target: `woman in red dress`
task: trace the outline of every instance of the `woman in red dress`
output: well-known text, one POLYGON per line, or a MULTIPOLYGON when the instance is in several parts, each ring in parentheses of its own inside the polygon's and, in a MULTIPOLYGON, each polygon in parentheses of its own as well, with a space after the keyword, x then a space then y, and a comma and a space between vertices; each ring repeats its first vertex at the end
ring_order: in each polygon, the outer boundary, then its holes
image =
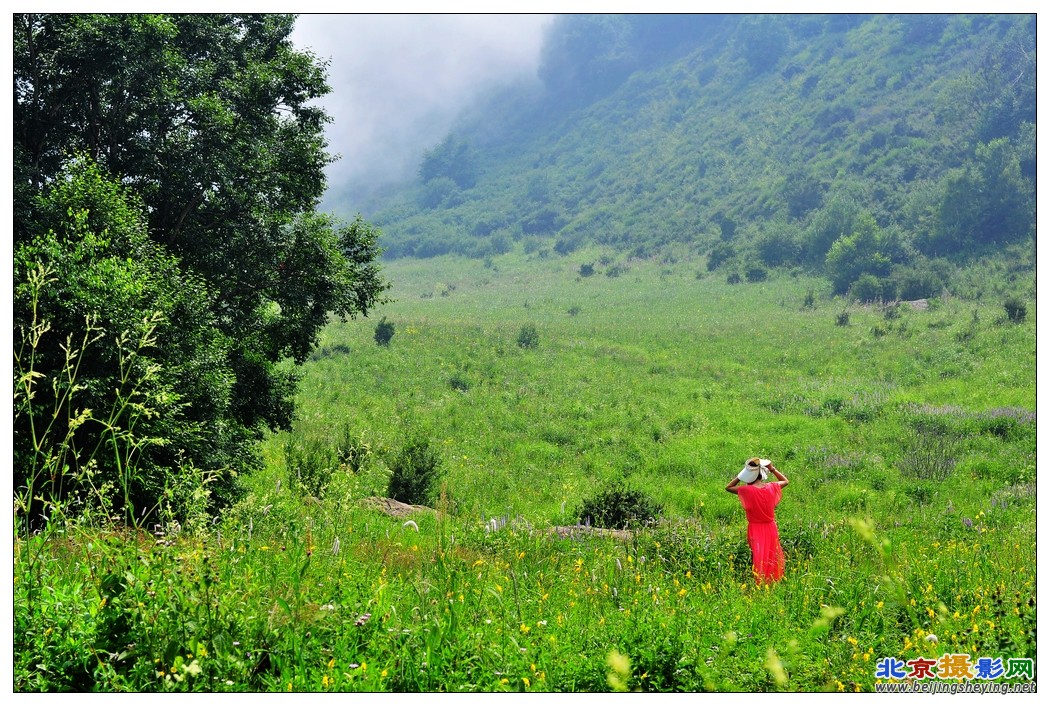
POLYGON ((788 485, 788 478, 768 460, 755 457, 748 460, 741 472, 726 486, 726 490, 738 495, 745 512, 748 524, 747 535, 753 558, 753 569, 757 583, 774 582, 783 578, 785 562, 775 518, 775 507, 781 501, 782 489, 788 485), (778 480, 771 482, 766 481, 770 473, 778 480))

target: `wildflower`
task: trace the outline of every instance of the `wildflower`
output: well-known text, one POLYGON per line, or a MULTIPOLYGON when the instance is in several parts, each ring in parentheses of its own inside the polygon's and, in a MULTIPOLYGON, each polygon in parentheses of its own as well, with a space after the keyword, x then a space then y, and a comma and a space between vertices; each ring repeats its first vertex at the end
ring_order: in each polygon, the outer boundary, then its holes
POLYGON ((528 634, 526 633, 530 632, 531 628, 523 623, 520 626, 520 631, 524 634, 528 634))
POLYGON ((334 666, 336 661, 334 657, 328 662, 327 667, 331 670, 334 666))
POLYGON ((526 688, 530 688, 530 680, 526 677, 522 677, 522 680, 526 688))

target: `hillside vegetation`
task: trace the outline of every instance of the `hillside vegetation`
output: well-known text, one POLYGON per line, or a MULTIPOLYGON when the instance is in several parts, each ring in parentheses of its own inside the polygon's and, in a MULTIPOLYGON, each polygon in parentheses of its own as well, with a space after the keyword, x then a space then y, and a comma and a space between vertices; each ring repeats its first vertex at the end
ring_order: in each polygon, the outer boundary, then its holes
POLYGON ((938 659, 945 653, 1018 660, 1035 659, 1035 321, 996 304, 943 296, 926 307, 845 305, 820 278, 776 274, 764 282, 730 286, 695 261, 603 263, 601 252, 579 252, 596 266, 588 277, 568 260, 528 262, 522 253, 494 257, 492 263, 453 257, 396 261, 385 268, 394 285, 381 320, 331 324, 305 367, 295 427, 265 441, 263 468, 246 479, 246 497, 221 515, 130 530, 104 530, 57 516, 50 535, 16 540, 16 690, 191 691, 872 691, 881 659, 938 659), (755 588, 740 503, 722 489, 744 460, 755 453, 774 459, 791 480, 777 513, 788 573, 776 587, 755 588), (587 533, 561 538, 553 528, 572 526, 602 502, 609 510, 659 509, 654 519, 631 522, 627 540, 587 533), (435 508, 389 518, 370 501, 433 469, 432 484, 415 501, 435 508))
POLYGON ((950 289, 958 265, 997 252, 1023 271, 1034 268, 1036 75, 1035 18, 1030 15, 574 16, 558 19, 546 39, 538 86, 513 86, 465 116, 457 129, 422 157, 418 181, 376 205, 368 215, 383 229, 386 257, 429 257, 449 252, 484 258, 515 249, 534 254, 568 255, 588 243, 609 246, 626 255, 648 257, 679 245, 708 256, 708 266, 731 276, 777 267, 799 267, 829 277, 837 293, 853 292, 859 299, 916 299, 950 289))
POLYGON ((551 29, 537 86, 495 96, 421 160, 420 180, 369 218, 343 223, 311 209, 322 182, 321 115, 304 110, 295 126, 258 92, 285 69, 292 88, 301 69, 323 94, 322 66, 289 50, 290 17, 33 15, 16 20, 20 190, 17 198, 12 688, 18 692, 274 692, 869 691, 900 678, 904 665, 930 665, 935 685, 1035 689, 1037 476, 1033 16, 567 16, 551 29), (776 515, 787 564, 782 582, 756 585, 741 502, 723 489, 748 456, 770 457, 791 480, 776 515), (169 174, 139 145, 154 139, 198 167, 169 174), (23 142, 38 135, 52 98, 66 141, 23 142), (68 79, 100 90, 105 102, 64 103, 68 79), (124 112, 136 76, 157 76, 136 111, 124 112), (184 193, 202 173, 217 179, 198 205, 184 193), (163 204, 181 204, 186 220, 166 233, 163 204), (80 127, 106 117, 106 138, 80 127), (64 147, 85 147, 89 154, 65 163, 64 147), (87 51, 96 72, 70 71, 87 51), (117 129, 150 117, 158 129, 117 129), (180 110, 201 125, 184 131, 180 110))

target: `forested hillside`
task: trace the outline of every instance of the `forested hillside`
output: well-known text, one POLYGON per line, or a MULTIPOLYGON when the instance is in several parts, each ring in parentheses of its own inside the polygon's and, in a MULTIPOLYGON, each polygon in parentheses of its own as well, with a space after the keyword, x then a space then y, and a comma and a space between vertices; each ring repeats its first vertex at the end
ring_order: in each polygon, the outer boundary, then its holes
POLYGON ((449 252, 484 258, 518 248, 538 256, 564 256, 593 244, 626 258, 688 254, 707 255, 707 269, 724 271, 728 280, 764 278, 771 267, 799 267, 828 274, 836 293, 852 292, 861 299, 938 295, 959 266, 990 255, 1021 272, 1034 266, 1036 155, 1036 66, 1034 15, 969 15, 569 16, 557 18, 546 37, 539 74, 541 86, 513 86, 465 115, 457 129, 421 157, 418 179, 365 214, 382 228, 386 257, 431 257, 449 252))

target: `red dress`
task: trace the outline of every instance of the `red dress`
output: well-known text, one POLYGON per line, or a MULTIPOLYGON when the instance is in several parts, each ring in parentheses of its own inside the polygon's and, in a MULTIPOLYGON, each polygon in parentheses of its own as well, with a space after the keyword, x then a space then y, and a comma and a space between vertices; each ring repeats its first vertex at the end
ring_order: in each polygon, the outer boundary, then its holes
POLYGON ((774 511, 782 496, 782 487, 777 484, 768 484, 760 487, 745 485, 739 486, 738 496, 745 511, 748 523, 747 537, 753 556, 753 569, 758 583, 779 581, 783 577, 785 562, 777 528, 774 511))

